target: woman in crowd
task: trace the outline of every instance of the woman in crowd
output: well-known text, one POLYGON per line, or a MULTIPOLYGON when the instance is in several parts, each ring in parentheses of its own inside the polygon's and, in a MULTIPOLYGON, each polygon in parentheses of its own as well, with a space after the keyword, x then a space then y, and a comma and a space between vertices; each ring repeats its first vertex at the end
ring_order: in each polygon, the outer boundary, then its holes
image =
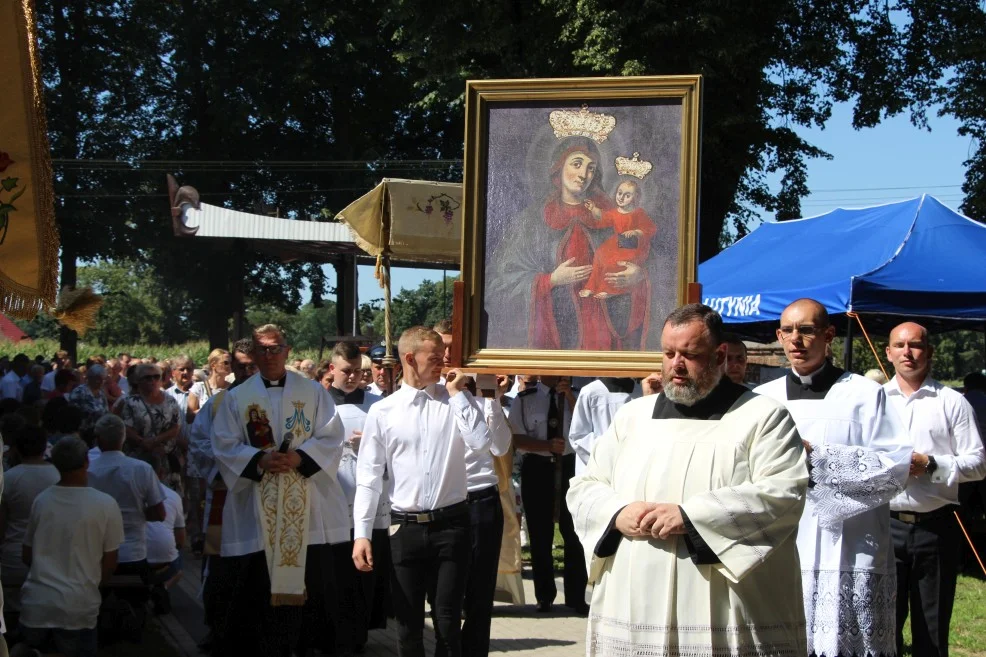
POLYGON ((120 416, 127 426, 127 435, 123 451, 131 456, 140 457, 150 452, 165 456, 168 473, 164 483, 180 494, 182 493, 181 477, 182 467, 180 453, 188 445, 179 445, 180 409, 176 400, 162 389, 161 367, 151 364, 139 364, 135 372, 136 394, 121 398, 114 407, 113 412, 120 416))
POLYGON ((207 379, 201 382, 197 382, 192 386, 188 404, 188 408, 192 415, 197 414, 198 410, 217 392, 228 387, 229 383, 226 378, 231 372, 231 354, 225 349, 218 348, 211 351, 207 359, 209 371, 207 379))

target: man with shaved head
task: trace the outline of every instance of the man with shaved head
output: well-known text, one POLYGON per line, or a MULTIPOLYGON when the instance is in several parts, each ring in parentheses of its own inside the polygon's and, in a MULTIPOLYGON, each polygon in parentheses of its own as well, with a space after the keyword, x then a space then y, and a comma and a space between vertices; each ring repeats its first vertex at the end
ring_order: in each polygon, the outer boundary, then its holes
POLYGON ((980 480, 986 476, 986 457, 973 410, 961 394, 933 379, 930 375, 933 351, 926 328, 908 321, 892 329, 886 354, 894 366, 896 374, 884 387, 888 400, 904 422, 914 449, 907 488, 891 501, 891 524, 897 568, 896 641, 899 652, 903 644, 902 629, 911 607, 912 654, 935 657, 948 655, 948 633, 954 597, 961 544, 960 530, 952 512, 957 511, 959 483, 980 480))
POLYGON ((893 632, 895 620, 893 600, 897 589, 890 526, 889 502, 905 485, 912 455, 903 426, 894 411, 888 410, 884 391, 878 383, 835 367, 825 355, 836 333, 825 308, 815 300, 801 298, 788 306, 782 314, 777 336, 792 367, 789 375, 760 386, 754 391, 782 402, 794 418, 807 453, 812 482, 798 532, 809 655, 847 657, 858 655, 894 655, 896 650, 893 632))

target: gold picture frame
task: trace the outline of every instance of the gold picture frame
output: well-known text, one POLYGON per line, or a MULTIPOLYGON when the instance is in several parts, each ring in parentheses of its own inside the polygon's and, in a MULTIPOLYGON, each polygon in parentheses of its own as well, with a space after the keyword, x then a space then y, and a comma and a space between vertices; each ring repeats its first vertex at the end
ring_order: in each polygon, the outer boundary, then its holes
POLYGON ((661 325, 665 315, 686 301, 689 284, 695 282, 700 146, 701 76, 669 76, 467 81, 462 250, 462 366, 469 371, 558 374, 641 375, 659 368, 661 325))

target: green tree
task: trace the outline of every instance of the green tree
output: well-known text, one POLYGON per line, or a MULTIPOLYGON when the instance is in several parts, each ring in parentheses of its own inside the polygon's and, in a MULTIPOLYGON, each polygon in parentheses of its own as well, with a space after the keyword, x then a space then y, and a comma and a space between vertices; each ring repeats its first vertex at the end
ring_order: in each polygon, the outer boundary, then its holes
POLYGON ((149 262, 122 260, 100 261, 79 268, 79 285, 92 287, 95 292, 103 296, 103 303, 97 316, 96 324, 87 334, 87 340, 103 345, 114 344, 174 344, 196 337, 187 328, 187 296, 180 290, 167 286, 149 262))
MULTIPOLYGON (((452 294, 453 282, 458 279, 447 276, 444 288, 441 281, 425 280, 414 290, 402 289, 397 295, 392 297, 391 308, 392 335, 395 342, 401 333, 412 326, 421 325, 430 327, 451 315, 452 294)), ((382 307, 374 313, 374 330, 377 336, 384 336, 384 314, 382 307)))

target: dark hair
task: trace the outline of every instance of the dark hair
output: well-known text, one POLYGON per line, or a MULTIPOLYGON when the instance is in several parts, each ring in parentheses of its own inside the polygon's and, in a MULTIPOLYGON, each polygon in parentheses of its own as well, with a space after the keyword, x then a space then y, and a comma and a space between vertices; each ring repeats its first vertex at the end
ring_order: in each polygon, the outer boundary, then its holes
POLYGON ((23 458, 33 458, 44 455, 47 445, 46 435, 43 429, 34 425, 26 424, 16 432, 14 439, 14 446, 19 454, 23 458))
POLYGON ((743 349, 744 354, 746 354, 748 350, 746 345, 741 338, 737 335, 733 333, 725 333, 723 335, 722 342, 728 345, 741 346, 743 349))
POLYGON ((232 348, 232 354, 241 353, 245 355, 252 355, 253 349, 253 342, 252 338, 243 338, 234 342, 232 348))
POLYGON ((85 415, 81 409, 68 403, 58 411, 53 420, 53 429, 55 433, 65 434, 76 433, 81 426, 85 415))
POLYGON ((340 341, 335 344, 331 353, 330 360, 335 357, 339 357, 345 360, 353 360, 361 357, 361 353, 358 347, 355 343, 348 341, 340 341))
POLYGON ((55 387, 58 388, 64 386, 76 378, 76 371, 70 368, 61 368, 56 373, 54 379, 55 387))
POLYGON ((74 436, 64 436, 56 442, 52 448, 50 458, 53 465, 62 473, 72 472, 86 467, 87 455, 89 448, 82 440, 74 436))
POLYGON ((986 376, 981 372, 976 371, 968 374, 964 377, 963 383, 966 390, 975 390, 986 391, 986 376))
POLYGON ((718 346, 724 342, 724 335, 722 319, 718 312, 703 304, 694 303, 679 307, 667 316, 664 325, 679 326, 696 321, 703 323, 714 346, 718 346))

